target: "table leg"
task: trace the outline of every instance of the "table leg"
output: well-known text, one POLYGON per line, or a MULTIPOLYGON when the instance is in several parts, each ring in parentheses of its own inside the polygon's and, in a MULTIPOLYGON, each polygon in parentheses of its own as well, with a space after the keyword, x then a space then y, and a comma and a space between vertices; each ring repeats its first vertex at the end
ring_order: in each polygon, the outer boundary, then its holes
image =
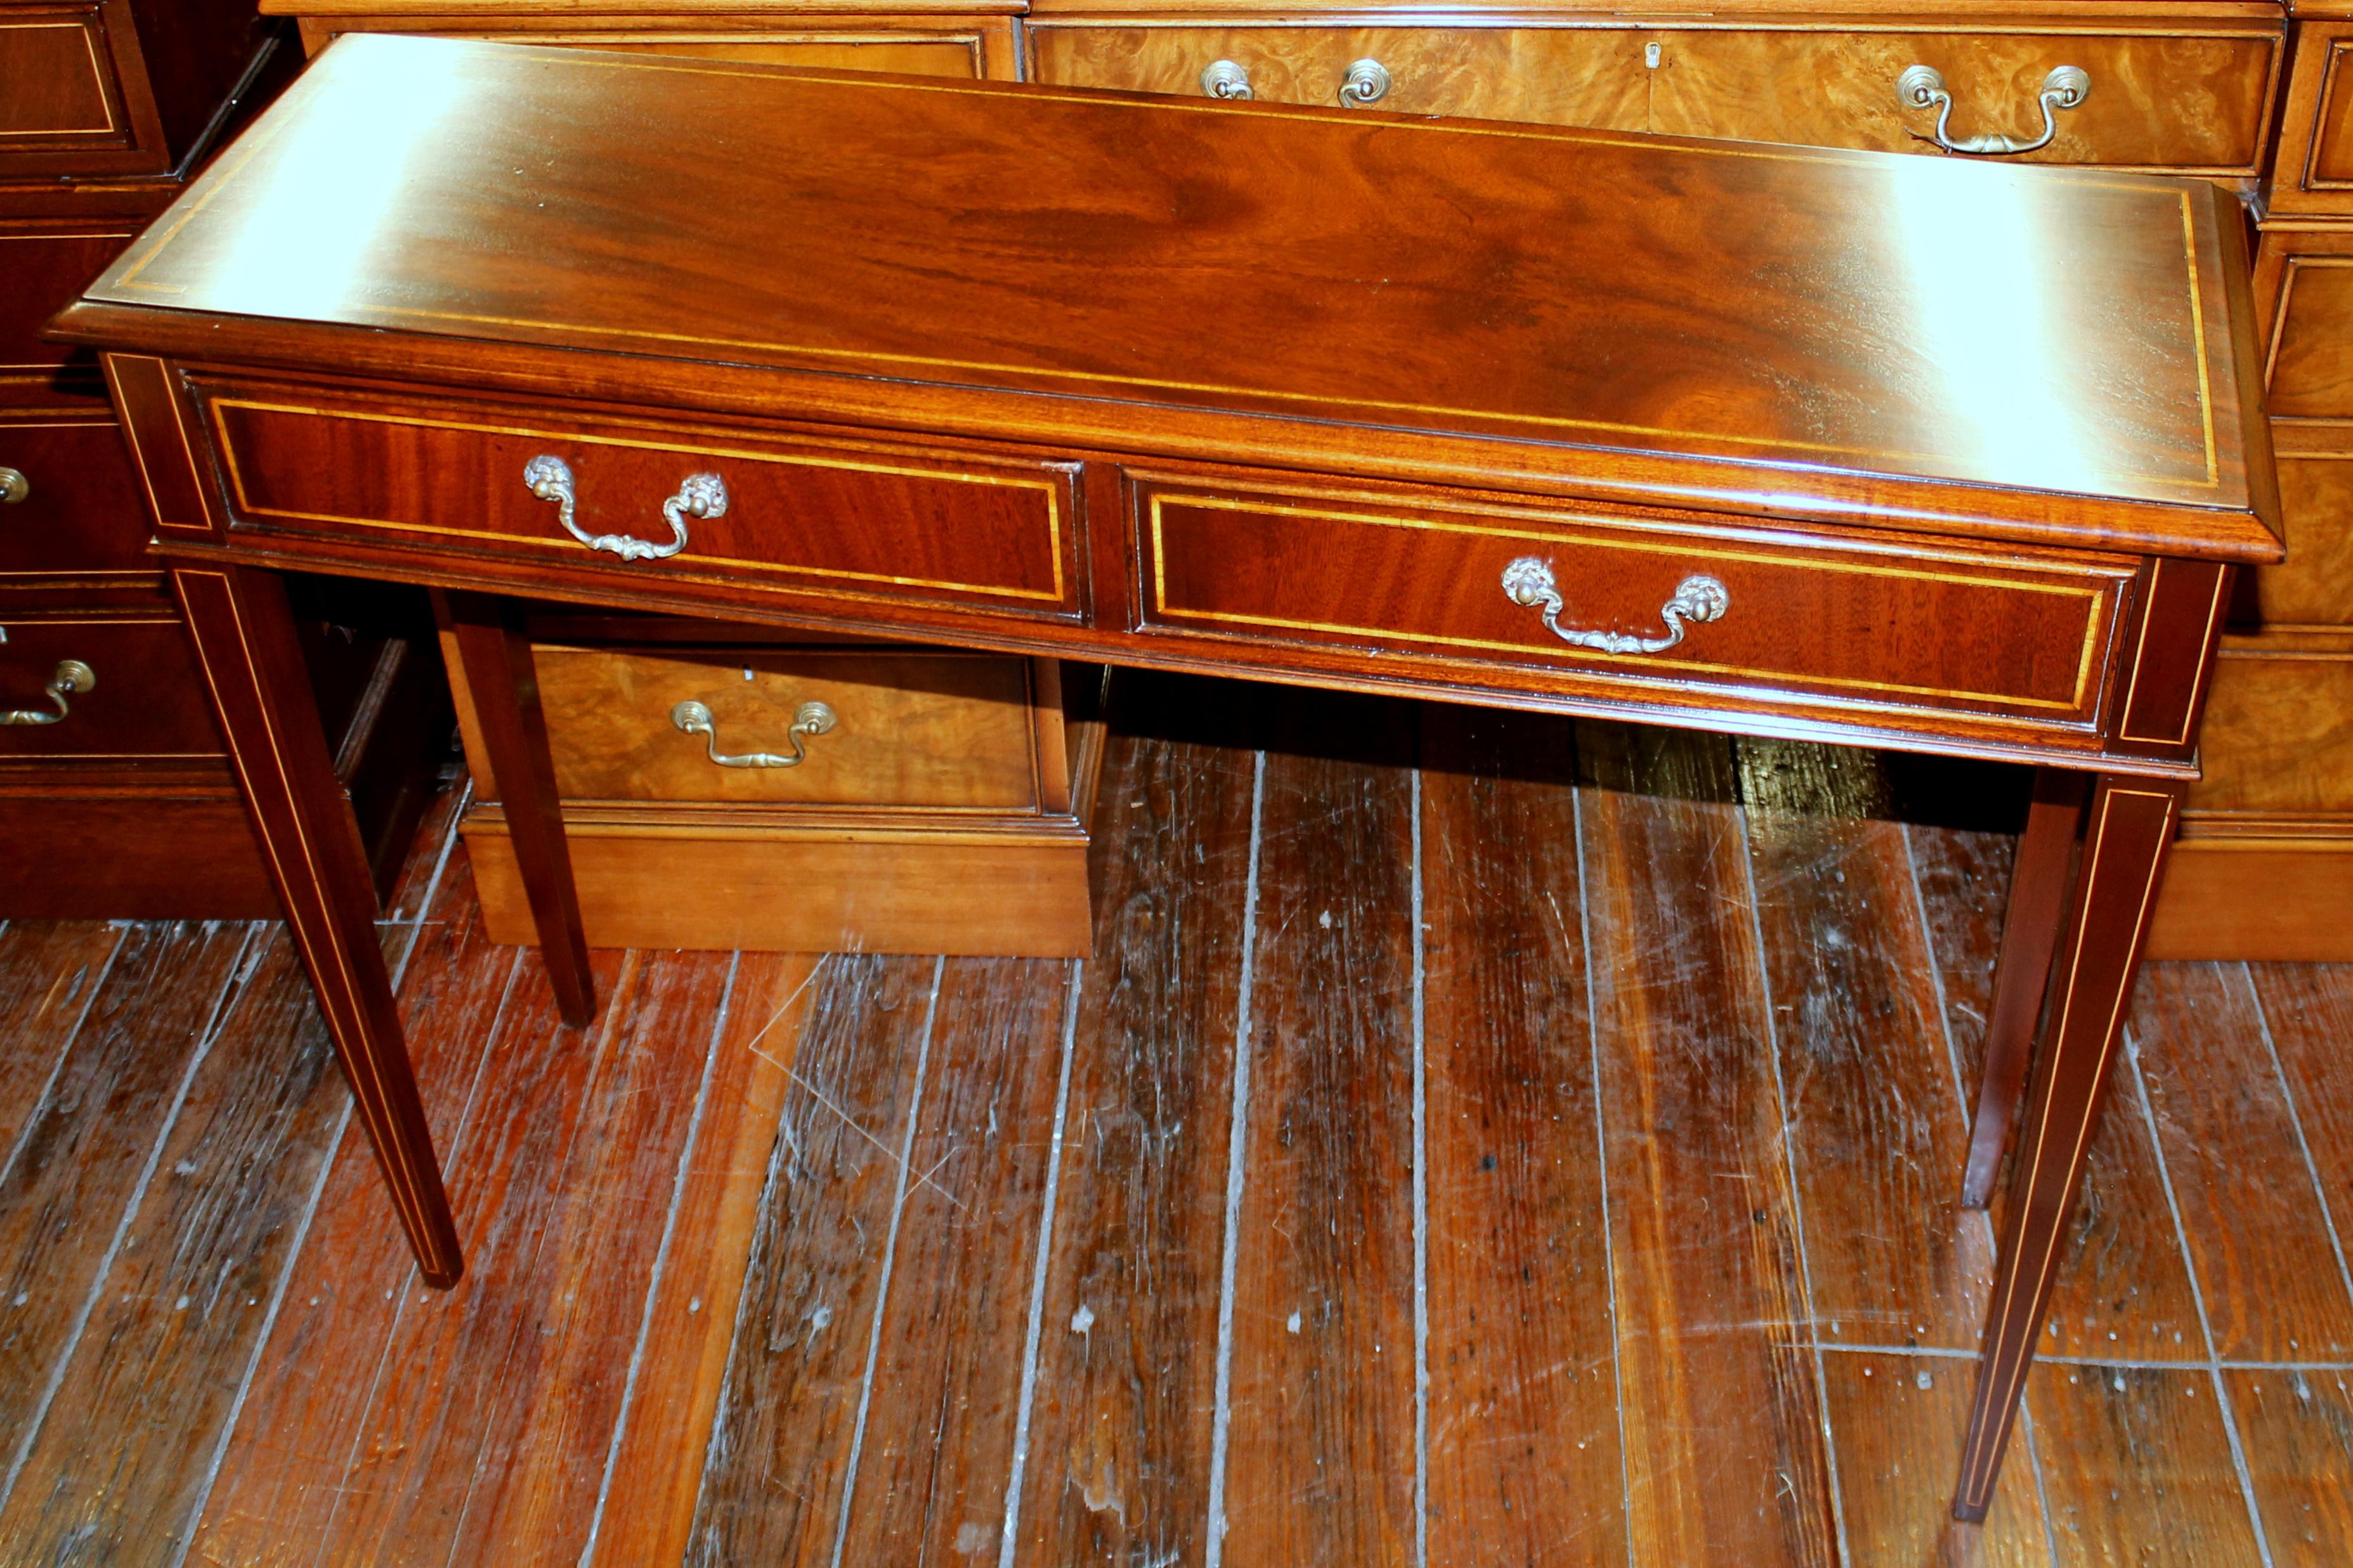
POLYGON ((500 799, 561 1017, 570 1026, 586 1025, 596 1013, 594 989, 529 639, 517 604, 501 596, 452 590, 438 597, 459 649, 456 678, 463 681, 500 799))
POLYGON ((2070 770, 2045 767, 2037 771, 2025 830, 2019 846, 1996 975, 1996 989, 1988 1023, 1984 1063, 1962 1197, 1965 1207, 1987 1206, 2018 1110, 2068 900, 2071 864, 2084 803, 2084 774, 2070 770))
POLYGON ((454 1285, 463 1268, 457 1233, 405 1042, 375 926, 377 901, 363 840, 333 769, 280 578, 273 573, 239 567, 174 568, 172 577, 243 787, 244 799, 364 1127, 420 1269, 433 1286, 454 1285))
POLYGON ((2058 963, 2058 988, 2010 1180, 1977 1384, 1954 1507, 1957 1519, 1981 1521, 1994 1489, 2102 1106, 2183 788, 2176 782, 2103 774, 2094 787, 2082 859, 2058 963))

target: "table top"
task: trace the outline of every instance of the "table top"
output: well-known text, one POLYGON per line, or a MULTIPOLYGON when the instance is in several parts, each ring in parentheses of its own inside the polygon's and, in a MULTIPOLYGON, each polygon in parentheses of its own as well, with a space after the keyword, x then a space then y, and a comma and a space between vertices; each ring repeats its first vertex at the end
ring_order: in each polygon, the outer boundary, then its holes
POLYGON ((530 351, 549 365, 629 355, 650 384, 765 366, 989 410, 998 434, 1084 416, 1146 448, 1190 418, 1241 419, 1299 463, 1435 438, 1505 475, 1552 465, 1646 497, 1703 503, 1738 492, 1794 515, 1845 509, 1902 523, 2000 513, 2044 541, 2257 561, 2278 554, 2237 206, 2215 186, 2157 177, 994 84, 957 83, 411 37, 343 38, 61 320, 64 336, 237 361, 307 363, 289 328, 403 334, 424 363, 452 343, 530 351))

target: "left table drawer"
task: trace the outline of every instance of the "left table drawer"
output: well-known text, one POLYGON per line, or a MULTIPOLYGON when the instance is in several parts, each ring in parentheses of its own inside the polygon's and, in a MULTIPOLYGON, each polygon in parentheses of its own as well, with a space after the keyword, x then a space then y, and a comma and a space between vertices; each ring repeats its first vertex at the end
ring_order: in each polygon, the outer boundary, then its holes
POLYGON ((116 616, 8 621, 0 632, 0 759, 209 759, 224 754, 193 652, 177 615, 162 610, 116 616))

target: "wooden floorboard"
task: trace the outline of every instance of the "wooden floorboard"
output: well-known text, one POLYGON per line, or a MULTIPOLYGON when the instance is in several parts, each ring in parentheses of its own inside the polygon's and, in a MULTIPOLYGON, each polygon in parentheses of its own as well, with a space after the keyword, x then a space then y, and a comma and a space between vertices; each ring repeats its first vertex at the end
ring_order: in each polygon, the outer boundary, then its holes
MULTIPOLYGON (((1026 1476, 1018 1522, 1024 1568, 1201 1563, 1207 1550, 1235 1036, 1250 879, 1255 756, 1251 751, 1147 734, 1112 746, 1098 798, 1096 953, 1083 966, 1026 1476)), ((1181 700, 1182 683, 1154 684, 1181 700)))
POLYGON ((1600 1063, 1630 1528, 1637 1562, 1687 1564, 1829 1564, 1839 1556, 1795 1207, 1730 747, 1722 738, 1580 724, 1580 767, 1592 783, 1580 805, 1587 938, 1600 1063))
POLYGON ((80 1563, 1120 1564, 1885 1564, 2332 1563, 2353 1559, 2353 1416, 2340 1228, 2353 1209, 2353 967, 2187 966, 2153 974, 2045 1344, 2079 1361, 2042 1363, 1989 1523, 1948 1521, 1987 1221, 1951 1209, 2010 850, 2003 772, 1962 781, 1979 801, 1923 802, 1907 771, 1855 754, 1150 677, 1125 689, 1096 821, 1097 950, 1083 963, 665 953, 597 954, 607 1010, 588 1031, 561 1031, 536 958, 487 943, 447 796, 383 927, 413 1046, 471 1265, 456 1291, 420 1287, 277 928, 7 924, 0 936, 0 1435, 19 1482, 0 1501, 0 1562, 80 1563))
POLYGON ((1236 1237, 1223 1519, 1223 1562, 1231 1568, 1289 1568, 1310 1562, 1380 1568, 1417 1558, 1416 1447, 1413 828, 1411 710, 1396 704, 1300 700, 1284 727, 1308 752, 1269 755, 1264 774, 1249 1036, 1247 1152, 1236 1237))
POLYGON ((1428 1257, 1427 1563, 1442 1567, 1625 1565, 1628 1545, 1606 1208, 1598 1150, 1593 1043, 1586 992, 1573 728, 1567 721, 1433 706, 1423 710, 1422 837, 1428 1257))

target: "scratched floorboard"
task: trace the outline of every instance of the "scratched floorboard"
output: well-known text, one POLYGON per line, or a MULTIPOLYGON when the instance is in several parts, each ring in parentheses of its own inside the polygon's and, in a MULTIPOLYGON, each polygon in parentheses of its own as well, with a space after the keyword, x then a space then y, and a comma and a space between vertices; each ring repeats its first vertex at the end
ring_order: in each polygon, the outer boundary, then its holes
POLYGON ((535 960, 487 943, 445 799, 386 929, 387 951, 415 950, 401 991, 473 1266, 453 1296, 418 1289, 275 929, 8 924, 0 957, 0 1563, 473 1563, 1191 1565, 1695 1563, 2003 1564, 2338 1563, 2353 1549, 2345 1226, 2353 1215, 2352 968, 2176 965, 2147 992, 2045 1348, 2085 1359, 2040 1366, 1995 1518, 1978 1530, 1946 1519, 1987 1228, 1950 1206, 2010 856, 2000 771, 1971 775, 1974 810, 1922 796, 1920 765, 1514 717, 1139 677, 1123 700, 1098 820, 1098 950, 1084 963, 599 953, 614 1011, 589 1032, 557 1031, 535 960))

